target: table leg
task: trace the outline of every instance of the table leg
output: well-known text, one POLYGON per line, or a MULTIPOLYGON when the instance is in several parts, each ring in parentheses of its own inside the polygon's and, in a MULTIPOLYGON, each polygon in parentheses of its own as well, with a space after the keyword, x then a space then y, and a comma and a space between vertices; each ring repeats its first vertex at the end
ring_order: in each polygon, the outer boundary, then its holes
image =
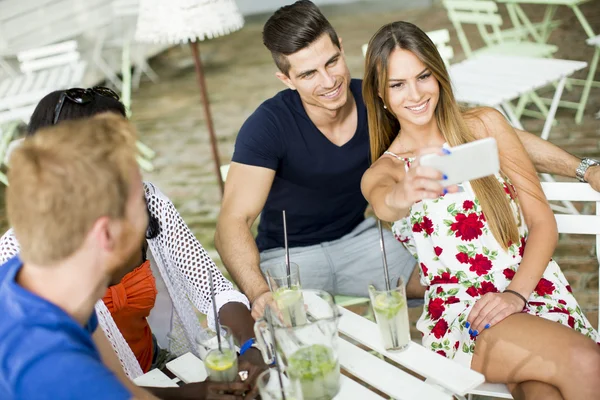
POLYGON ((529 32, 537 43, 544 44, 545 44, 544 40, 542 38, 539 33, 538 33, 530 20, 524 12, 520 6, 515 4, 515 10, 521 20, 526 27, 529 32))
POLYGON ((544 43, 547 43, 551 31, 550 27, 552 23, 552 19, 554 18, 558 6, 554 5, 548 5, 545 12, 542 24, 541 36, 544 43))
POLYGON ((595 51, 590 65, 589 66, 589 70, 587 78, 585 82, 581 98, 578 106, 576 115, 575 120, 577 125, 581 124, 585 107, 587 103, 589 95, 600 57, 600 47, 595 47, 595 51))
POLYGON ((589 38, 595 37, 595 35, 587 20, 577 5, 573 5, 569 6, 573 11, 589 38))
POLYGON ((514 112, 511 106, 508 102, 502 102, 501 107, 504 112, 513 126, 514 127, 520 130, 524 130, 524 129, 519 119, 514 112))
POLYGON ((547 140, 549 136, 552 125, 564 88, 566 81, 566 77, 562 77, 559 82, 556 89, 543 129, 541 135, 541 139, 547 140))

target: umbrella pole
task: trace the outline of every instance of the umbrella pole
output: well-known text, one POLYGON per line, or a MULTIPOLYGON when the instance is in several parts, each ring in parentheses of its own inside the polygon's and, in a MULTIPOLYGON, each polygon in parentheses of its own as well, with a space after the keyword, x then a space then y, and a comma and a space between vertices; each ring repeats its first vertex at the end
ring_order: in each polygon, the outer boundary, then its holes
POLYGON ((218 151, 216 134, 215 133, 211 114, 208 95, 205 81, 203 68, 200 56, 200 53, 197 40, 194 42, 190 42, 190 45, 194 59, 198 85, 199 85, 207 126, 208 128, 210 141, 216 176, 219 184, 221 196, 223 195, 224 188, 224 184, 221 173, 220 167, 221 165, 218 151))

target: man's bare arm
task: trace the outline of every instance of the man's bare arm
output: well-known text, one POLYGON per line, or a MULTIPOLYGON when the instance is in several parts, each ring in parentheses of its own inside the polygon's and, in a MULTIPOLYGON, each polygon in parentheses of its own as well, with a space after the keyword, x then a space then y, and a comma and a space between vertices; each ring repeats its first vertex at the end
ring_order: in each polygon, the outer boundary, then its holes
POLYGON ((272 185, 275 174, 275 170, 241 164, 233 162, 229 168, 221 210, 217 223, 215 238, 215 246, 225 266, 237 284, 253 305, 253 317, 262 316, 262 310, 258 310, 258 316, 255 312, 254 308, 258 297, 270 291, 261 273, 259 252, 251 231, 252 225, 263 208, 272 185))
MULTIPOLYGON (((572 155, 555 145, 539 137, 528 132, 515 129, 529 156, 533 162, 536 169, 539 173, 547 173, 576 179, 575 172, 582 159, 572 155)), ((590 167, 586 173, 585 178, 595 190, 600 191, 600 167, 590 167)))

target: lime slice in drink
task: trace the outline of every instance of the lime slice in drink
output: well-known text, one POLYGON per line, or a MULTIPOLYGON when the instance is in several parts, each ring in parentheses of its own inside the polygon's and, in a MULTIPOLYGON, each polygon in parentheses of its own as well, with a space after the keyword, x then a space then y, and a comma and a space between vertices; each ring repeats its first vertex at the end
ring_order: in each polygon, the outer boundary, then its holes
POLYGON ((300 290, 295 287, 290 288, 279 288, 273 293, 273 297, 277 303, 280 308, 285 308, 293 306, 297 302, 302 300, 302 294, 300 290))
POLYGON ((392 291, 393 292, 382 293, 378 294, 375 298, 373 306, 375 312, 389 319, 397 315, 398 312, 405 306, 405 302, 402 296, 398 292, 392 291))
POLYGON ((224 371, 230 368, 234 365, 236 358, 233 352, 229 349, 223 349, 222 352, 218 350, 213 350, 206 356, 205 360, 205 364, 211 369, 217 371, 224 371))
POLYGON ((336 368, 337 362, 334 357, 332 350, 324 345, 315 344, 296 351, 289 359, 288 371, 291 377, 302 380, 312 380, 320 378, 332 371, 336 368))

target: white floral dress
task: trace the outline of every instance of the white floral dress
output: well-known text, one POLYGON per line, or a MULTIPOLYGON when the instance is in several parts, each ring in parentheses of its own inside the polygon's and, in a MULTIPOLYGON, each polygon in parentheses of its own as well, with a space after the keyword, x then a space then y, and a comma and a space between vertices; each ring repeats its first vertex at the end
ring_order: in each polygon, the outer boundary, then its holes
MULTIPOLYGON (((417 323, 417 329, 423 334, 422 345, 428 348, 469 367, 474 351, 476 338, 471 336, 465 322, 472 307, 481 296, 489 292, 501 292, 508 286, 521 262, 527 237, 527 228, 512 193, 516 193, 509 181, 497 174, 498 181, 503 184, 519 226, 520 242, 512 244, 506 252, 494 237, 469 182, 461 183, 459 192, 446 195, 434 200, 426 200, 413 204, 409 216, 394 223, 392 230, 396 238, 406 246, 419 262, 421 282, 426 288, 424 311, 417 323)), ((550 260, 547 268, 528 300, 529 305, 522 311, 561 323, 586 335, 595 341, 600 343, 600 337, 583 314, 564 275, 555 261, 550 260)), ((400 158, 392 153, 385 152, 404 161, 408 168, 412 160, 400 158)))

